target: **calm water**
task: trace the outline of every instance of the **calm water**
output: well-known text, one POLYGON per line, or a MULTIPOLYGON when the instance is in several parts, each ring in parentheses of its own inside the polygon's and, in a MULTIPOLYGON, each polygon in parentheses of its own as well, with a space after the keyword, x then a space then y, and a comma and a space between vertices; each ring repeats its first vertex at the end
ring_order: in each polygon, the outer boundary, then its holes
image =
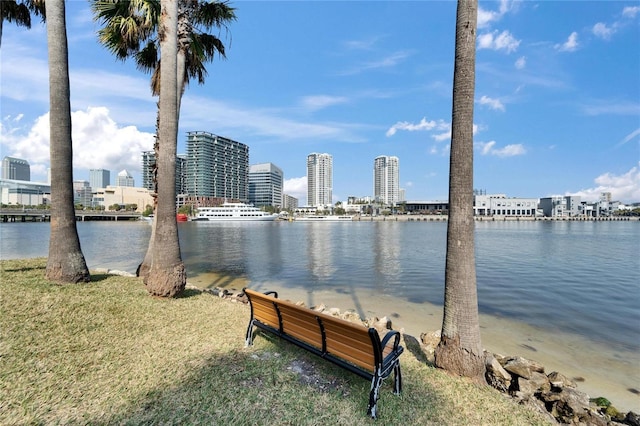
MULTIPOLYGON (((602 377, 591 380, 619 398, 618 407, 640 411, 640 397, 626 390, 640 385, 640 222, 537 222, 476 222, 476 253, 479 305, 483 320, 483 343, 500 345, 500 337, 491 338, 495 329, 524 338, 520 345, 536 352, 519 354, 535 359, 552 357, 555 351, 581 376, 616 374, 613 385, 601 384, 602 377)), ((443 222, 251 223, 216 223, 190 222, 179 225, 182 252, 189 278, 201 286, 221 285, 221 277, 241 277, 253 288, 280 290, 283 297, 298 297, 311 304, 329 301, 342 309, 354 308, 363 316, 390 314, 378 310, 390 306, 399 323, 410 329, 409 323, 419 331, 430 331, 440 327, 442 307, 447 224, 443 222)), ((105 267, 133 272, 145 253, 150 230, 148 223, 130 222, 80 222, 77 227, 89 268, 105 267)), ((0 223, 0 259, 47 256, 49 223, 0 223)))

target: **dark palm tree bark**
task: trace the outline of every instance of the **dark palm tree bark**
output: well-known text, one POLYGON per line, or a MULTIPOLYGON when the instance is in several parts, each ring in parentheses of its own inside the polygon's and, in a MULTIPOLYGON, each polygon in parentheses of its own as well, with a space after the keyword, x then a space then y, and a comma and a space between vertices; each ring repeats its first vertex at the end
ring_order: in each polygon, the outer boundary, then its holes
POLYGON ((160 39, 162 67, 160 71, 159 128, 158 137, 160 157, 156 159, 158 175, 158 190, 155 238, 152 250, 152 262, 148 273, 143 280, 150 294, 165 297, 175 297, 184 290, 186 283, 186 272, 181 258, 176 217, 175 198, 175 166, 177 146, 178 116, 177 61, 177 25, 178 11, 177 0, 162 0, 161 5, 160 39))
POLYGON ((68 56, 64 0, 46 0, 47 34, 49 58, 50 114, 50 155, 51 177, 51 214, 49 255, 46 270, 46 278, 53 281, 68 283, 89 282, 90 276, 81 248, 77 232, 73 192, 71 122, 68 56))
POLYGON ((452 132, 450 157, 449 202, 450 207, 447 236, 447 247, 445 271, 445 287, 444 310, 441 340, 435 352, 435 362, 437 366, 455 374, 471 378, 477 382, 484 383, 485 364, 479 325, 474 241, 473 194, 473 123, 475 80, 475 52, 478 0, 458 0, 456 23, 455 61, 454 72, 452 111, 452 132))

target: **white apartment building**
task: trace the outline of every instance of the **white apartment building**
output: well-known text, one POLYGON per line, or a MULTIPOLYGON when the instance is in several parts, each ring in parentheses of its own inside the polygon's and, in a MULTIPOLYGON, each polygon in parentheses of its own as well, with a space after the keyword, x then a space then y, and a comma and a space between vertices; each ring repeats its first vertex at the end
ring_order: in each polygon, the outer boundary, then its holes
POLYGON ((374 159, 373 175, 374 185, 374 199, 378 202, 390 206, 394 206, 401 200, 399 184, 399 159, 395 156, 379 156, 374 159))
POLYGON ((474 216, 529 216, 533 217, 538 215, 538 198, 509 198, 504 194, 487 194, 477 195, 474 196, 474 216))
POLYGON ((307 195, 307 205, 317 207, 328 207, 332 206, 332 192, 333 158, 330 154, 324 153, 310 153, 307 158, 307 184, 308 188, 307 195))

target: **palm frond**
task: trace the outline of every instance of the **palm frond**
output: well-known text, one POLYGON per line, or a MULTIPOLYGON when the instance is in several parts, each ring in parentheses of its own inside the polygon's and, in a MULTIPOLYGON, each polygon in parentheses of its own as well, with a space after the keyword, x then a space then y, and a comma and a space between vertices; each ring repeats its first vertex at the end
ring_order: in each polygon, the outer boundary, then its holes
POLYGON ((227 29, 227 24, 237 19, 235 12, 236 9, 230 6, 228 1, 217 1, 213 2, 201 1, 194 17, 194 23, 201 25, 205 28, 209 29, 213 27, 223 28, 227 29))

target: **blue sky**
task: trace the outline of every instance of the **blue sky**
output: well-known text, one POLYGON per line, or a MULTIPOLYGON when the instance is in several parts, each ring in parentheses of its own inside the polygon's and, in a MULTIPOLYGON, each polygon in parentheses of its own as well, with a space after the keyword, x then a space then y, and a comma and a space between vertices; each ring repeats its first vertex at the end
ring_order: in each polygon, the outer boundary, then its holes
MULTIPOLYGON (((227 44, 227 59, 211 62, 205 85, 190 84, 183 99, 177 152, 185 152, 186 131, 207 131, 237 140, 250 146, 250 164, 271 162, 284 169, 286 192, 306 201, 306 156, 314 151, 334 155, 334 201, 372 195, 373 158, 380 155, 399 156, 401 185, 408 200, 440 200, 447 199, 456 2, 450 1, 234 1, 238 20, 218 35, 227 44)), ((594 201, 602 191, 612 192, 614 200, 640 202, 640 3, 636 1, 480 1, 476 66, 474 187, 512 197, 541 197, 574 193, 594 201)), ((107 168, 114 177, 122 169, 129 170, 140 184, 140 151, 151 149, 157 102, 149 93, 149 77, 139 72, 131 62, 118 62, 97 41, 98 24, 93 22, 87 1, 67 1, 67 21, 70 60, 75 179, 88 179, 89 168, 107 168)), ((31 30, 4 23, 0 56, 1 111, 0 154, 27 159, 32 167, 32 180, 45 181, 48 164, 48 76, 45 26, 36 22, 31 30)))

